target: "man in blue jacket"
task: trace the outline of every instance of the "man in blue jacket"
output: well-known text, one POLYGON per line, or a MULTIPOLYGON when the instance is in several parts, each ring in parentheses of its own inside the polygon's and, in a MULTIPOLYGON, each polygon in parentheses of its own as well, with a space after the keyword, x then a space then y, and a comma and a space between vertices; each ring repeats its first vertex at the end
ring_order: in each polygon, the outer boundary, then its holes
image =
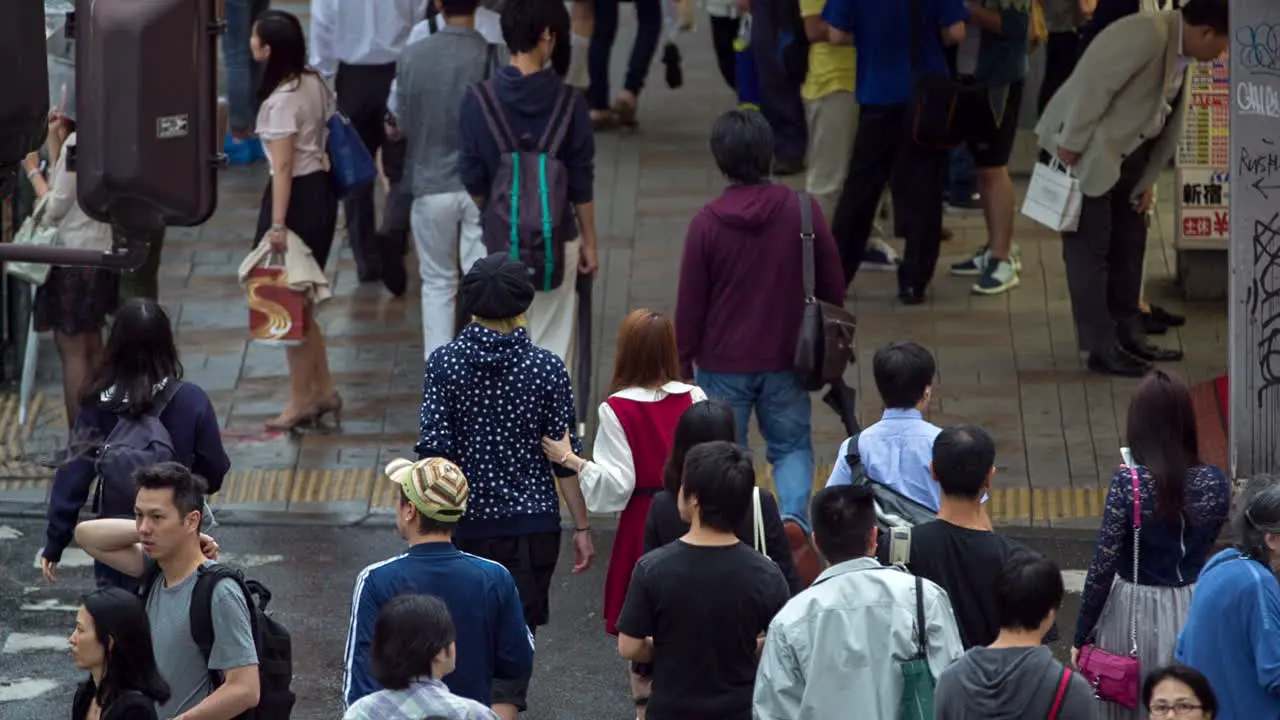
MULTIPOLYGON (((356 579, 345 656, 344 704, 348 705, 380 689, 370 670, 370 647, 379 611, 394 597, 406 594, 428 594, 441 598, 450 611, 456 631, 457 660, 455 670, 443 678, 451 693, 491 705, 494 680, 522 678, 532 670, 533 638, 526 625, 520 597, 511 574, 500 564, 460 551, 452 542, 452 532, 466 510, 470 487, 458 466, 440 457, 415 462, 395 460, 386 467, 386 475, 401 487, 396 516, 397 528, 409 545, 405 553, 365 568, 356 579)), ((515 707, 495 704, 494 709, 502 718, 515 718, 515 707)))

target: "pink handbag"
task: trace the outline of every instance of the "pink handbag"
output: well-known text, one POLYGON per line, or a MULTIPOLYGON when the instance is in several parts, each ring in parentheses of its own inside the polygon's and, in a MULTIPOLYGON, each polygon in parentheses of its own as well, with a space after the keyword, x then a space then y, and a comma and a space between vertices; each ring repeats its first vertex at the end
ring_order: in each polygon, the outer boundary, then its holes
MULTIPOLYGON (((1107 652, 1090 643, 1081 648, 1078 658, 1078 668, 1081 675, 1089 682, 1098 698, 1131 709, 1138 708, 1141 676, 1137 644, 1137 603, 1131 599, 1130 606, 1130 653, 1126 656, 1107 652)), ((1141 525, 1141 505, 1139 491, 1139 475, 1136 468, 1130 467, 1133 486, 1134 570, 1133 579, 1137 582, 1139 563, 1139 544, 1141 525)))

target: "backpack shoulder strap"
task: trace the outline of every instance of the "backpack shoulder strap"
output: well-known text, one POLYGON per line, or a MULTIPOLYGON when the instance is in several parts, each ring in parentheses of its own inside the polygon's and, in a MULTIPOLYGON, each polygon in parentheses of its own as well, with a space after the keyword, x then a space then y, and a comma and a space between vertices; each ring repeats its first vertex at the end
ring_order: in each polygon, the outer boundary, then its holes
POLYGON ((170 379, 160 393, 154 400, 148 415, 159 418, 184 384, 182 380, 170 379))
POLYGON ((924 589, 923 578, 920 576, 915 576, 916 612, 918 653, 918 657, 922 659, 927 659, 928 655, 928 644, 927 625, 924 607, 924 589))
MULTIPOLYGON (((251 611, 254 602, 245 585, 242 573, 227 566, 215 563, 211 565, 203 565, 197 570, 198 576, 192 594, 189 617, 192 637, 206 661, 210 658, 215 636, 212 618, 212 600, 215 587, 221 580, 233 580, 243 593, 251 611)), ((257 630, 251 620, 250 624, 253 629, 255 643, 257 639, 257 630)))
POLYGON ((490 79, 472 86, 472 90, 476 95, 487 125, 498 147, 500 153, 508 153, 516 151, 515 137, 498 102, 492 80, 490 79))
POLYGON ((1057 720, 1064 702, 1072 672, 1069 667, 1064 667, 1061 676, 1054 700, 1046 720, 1057 720))
POLYGON ((568 129, 572 123, 576 93, 566 85, 562 83, 551 115, 543 135, 538 144, 539 152, 553 156, 557 155, 567 135, 568 129))
POLYGON ((856 480, 857 474, 857 469, 864 466, 858 447, 858 442, 860 437, 860 433, 849 436, 848 444, 848 448, 845 455, 845 459, 850 471, 852 477, 856 480))
POLYGON ((144 606, 154 586, 161 576, 161 571, 158 564, 153 560, 147 559, 143 574, 139 577, 138 594, 142 601, 144 606))

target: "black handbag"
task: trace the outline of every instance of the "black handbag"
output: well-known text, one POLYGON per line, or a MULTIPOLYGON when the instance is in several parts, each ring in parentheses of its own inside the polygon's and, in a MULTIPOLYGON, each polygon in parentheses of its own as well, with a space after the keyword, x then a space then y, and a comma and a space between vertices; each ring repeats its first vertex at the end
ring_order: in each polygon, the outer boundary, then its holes
POLYGON ((972 109, 980 104, 984 91, 981 87, 960 82, 948 74, 927 73, 923 71, 923 40, 924 15, 921 0, 910 0, 910 62, 915 79, 910 107, 911 136, 918 145, 936 149, 951 149, 962 145, 968 138, 967 130, 972 118, 972 109))
POLYGON ((815 293, 815 252, 811 197, 806 193, 800 190, 796 194, 800 206, 803 261, 804 303, 799 336, 794 357, 793 368, 801 384, 806 390, 814 391, 841 379, 847 366, 855 361, 854 337, 856 330, 856 318, 844 308, 818 299, 815 293))

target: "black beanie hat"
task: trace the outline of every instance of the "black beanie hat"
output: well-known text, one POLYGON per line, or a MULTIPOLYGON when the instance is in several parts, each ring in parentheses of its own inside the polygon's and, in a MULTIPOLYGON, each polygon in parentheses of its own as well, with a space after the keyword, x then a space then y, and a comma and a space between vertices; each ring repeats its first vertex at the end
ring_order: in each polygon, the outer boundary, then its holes
POLYGON ((502 320, 516 317, 526 312, 534 299, 535 289, 525 264, 506 253, 495 253, 476 262, 462 280, 460 296, 464 311, 470 315, 490 320, 502 320))

